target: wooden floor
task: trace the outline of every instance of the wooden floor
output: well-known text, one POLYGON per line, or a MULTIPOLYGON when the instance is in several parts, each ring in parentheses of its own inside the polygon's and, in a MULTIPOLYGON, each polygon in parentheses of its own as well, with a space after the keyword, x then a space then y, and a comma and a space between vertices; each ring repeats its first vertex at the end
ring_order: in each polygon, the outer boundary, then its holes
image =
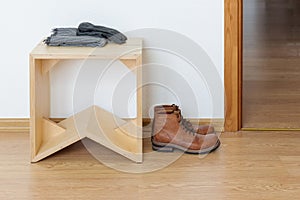
MULTIPOLYGON (((295 132, 241 132, 239 133, 226 133, 221 136, 222 145, 219 150, 202 159, 195 155, 184 155, 170 166, 155 172, 143 174, 135 174, 119 172, 104 166, 91 156, 80 142, 73 145, 36 164, 30 164, 29 137, 28 133, 0 133, 0 199, 6 200, 15 199, 29 200, 54 199, 81 199, 86 200, 93 199, 162 199, 233 200, 276 200, 299 199, 300 193, 300 134, 295 132)), ((157 162, 160 162, 161 153, 157 153, 157 162)), ((112 160, 116 157, 113 152, 109 152, 112 160)), ((149 141, 145 143, 146 149, 150 149, 149 141)), ((162 153, 166 156, 171 156, 175 153, 162 153)))
POLYGON ((242 118, 243 122, 242 127, 247 128, 300 128, 300 0, 244 0, 244 30, 243 71, 243 114, 242 118))

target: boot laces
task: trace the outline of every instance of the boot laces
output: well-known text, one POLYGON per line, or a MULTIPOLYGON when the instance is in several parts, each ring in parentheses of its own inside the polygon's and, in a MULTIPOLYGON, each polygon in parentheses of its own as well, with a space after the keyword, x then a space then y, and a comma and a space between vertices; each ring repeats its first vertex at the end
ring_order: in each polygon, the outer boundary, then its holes
POLYGON ((193 135, 197 135, 196 134, 192 126, 191 122, 188 121, 181 116, 179 117, 181 117, 180 124, 184 130, 193 135))
POLYGON ((179 118, 180 122, 181 123, 179 123, 182 128, 189 133, 193 135, 196 135, 196 133, 191 122, 183 118, 183 116, 181 114, 181 110, 177 110, 179 111, 176 111, 177 117, 179 118))
POLYGON ((193 127, 192 123, 191 122, 187 120, 182 117, 181 120, 183 124, 184 125, 188 128, 192 130, 194 130, 193 127))

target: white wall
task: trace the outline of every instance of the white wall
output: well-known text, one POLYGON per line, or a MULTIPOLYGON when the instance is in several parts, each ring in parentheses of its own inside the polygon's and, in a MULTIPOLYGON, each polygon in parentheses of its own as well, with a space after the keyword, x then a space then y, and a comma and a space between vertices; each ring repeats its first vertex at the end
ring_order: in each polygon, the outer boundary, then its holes
MULTIPOLYGON (((34 0, 23 1, 19 0, 11 0, 2 4, 0 8, 0 17, 1 35, 0 39, 1 49, 0 88, 1 93, 0 104, 0 118, 16 118, 29 117, 29 77, 28 56, 30 52, 41 39, 49 34, 50 28, 61 26, 76 26, 83 21, 88 21, 116 28, 124 32, 137 33, 132 30, 146 28, 152 28, 167 29, 185 35, 201 46, 211 59, 217 69, 218 74, 201 74, 209 77, 223 80, 223 1, 217 0, 192 0, 188 1, 176 0, 153 0, 149 1, 129 0, 125 1, 117 0, 106 1, 96 0, 46 0, 42 1, 34 0)), ((158 63, 163 64, 174 70, 173 77, 177 77, 175 80, 162 74, 160 67, 149 67, 150 71, 144 72, 144 80, 148 81, 155 80, 164 84, 168 87, 175 89, 175 96, 170 93, 162 87, 157 86, 145 87, 145 102, 144 109, 146 117, 153 104, 176 102, 180 104, 186 117, 211 117, 222 118, 224 114, 224 103, 223 90, 211 100, 210 93, 205 86, 205 80, 195 80, 192 67, 174 57, 155 52, 147 52, 144 59, 147 63, 158 63), (191 98, 188 94, 192 91, 196 93, 196 98, 191 98), (184 88, 187 83, 192 88, 184 88), (187 81, 182 85, 180 81, 187 81), (195 110, 195 103, 199 104, 195 110)), ((51 74, 52 82, 52 116, 57 117, 65 117, 71 114, 73 107, 73 100, 67 95, 72 94, 78 70, 80 62, 64 62, 54 69, 51 74), (60 71, 64 71, 64 75, 59 75, 60 71), (68 82, 63 82, 67 76, 68 82)), ((109 104, 104 103, 103 99, 97 103, 108 109, 112 109, 109 104)), ((150 37, 146 37, 144 42, 150 45, 155 42, 150 37)), ((134 109, 131 100, 128 112, 131 116, 134 109)), ((88 106, 91 102, 85 101, 78 108, 88 106)), ((119 115, 123 115, 125 111, 121 109, 119 115)), ((91 63, 87 65, 100 65, 91 63)), ((196 66, 202 68, 208 66, 196 66)), ((133 80, 129 84, 134 85, 133 80)), ((123 67, 119 63, 119 68, 123 67)))

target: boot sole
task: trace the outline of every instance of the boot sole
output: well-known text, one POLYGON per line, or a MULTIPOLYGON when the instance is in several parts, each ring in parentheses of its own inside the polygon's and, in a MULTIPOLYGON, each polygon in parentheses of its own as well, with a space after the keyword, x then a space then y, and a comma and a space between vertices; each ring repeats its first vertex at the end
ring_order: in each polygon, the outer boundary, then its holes
POLYGON ((175 148, 189 154, 206 154, 210 153, 214 151, 219 147, 221 143, 219 139, 216 144, 213 146, 205 149, 197 150, 192 150, 186 149, 178 145, 167 143, 163 143, 157 142, 152 139, 152 149, 159 152, 173 152, 175 148))

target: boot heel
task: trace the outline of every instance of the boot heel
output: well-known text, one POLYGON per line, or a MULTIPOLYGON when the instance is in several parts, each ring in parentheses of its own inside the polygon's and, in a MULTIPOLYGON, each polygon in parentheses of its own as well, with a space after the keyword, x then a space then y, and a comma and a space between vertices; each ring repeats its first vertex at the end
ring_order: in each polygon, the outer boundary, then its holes
POLYGON ((173 152, 174 150, 174 148, 166 146, 159 146, 152 144, 152 148, 154 151, 163 152, 173 152))

